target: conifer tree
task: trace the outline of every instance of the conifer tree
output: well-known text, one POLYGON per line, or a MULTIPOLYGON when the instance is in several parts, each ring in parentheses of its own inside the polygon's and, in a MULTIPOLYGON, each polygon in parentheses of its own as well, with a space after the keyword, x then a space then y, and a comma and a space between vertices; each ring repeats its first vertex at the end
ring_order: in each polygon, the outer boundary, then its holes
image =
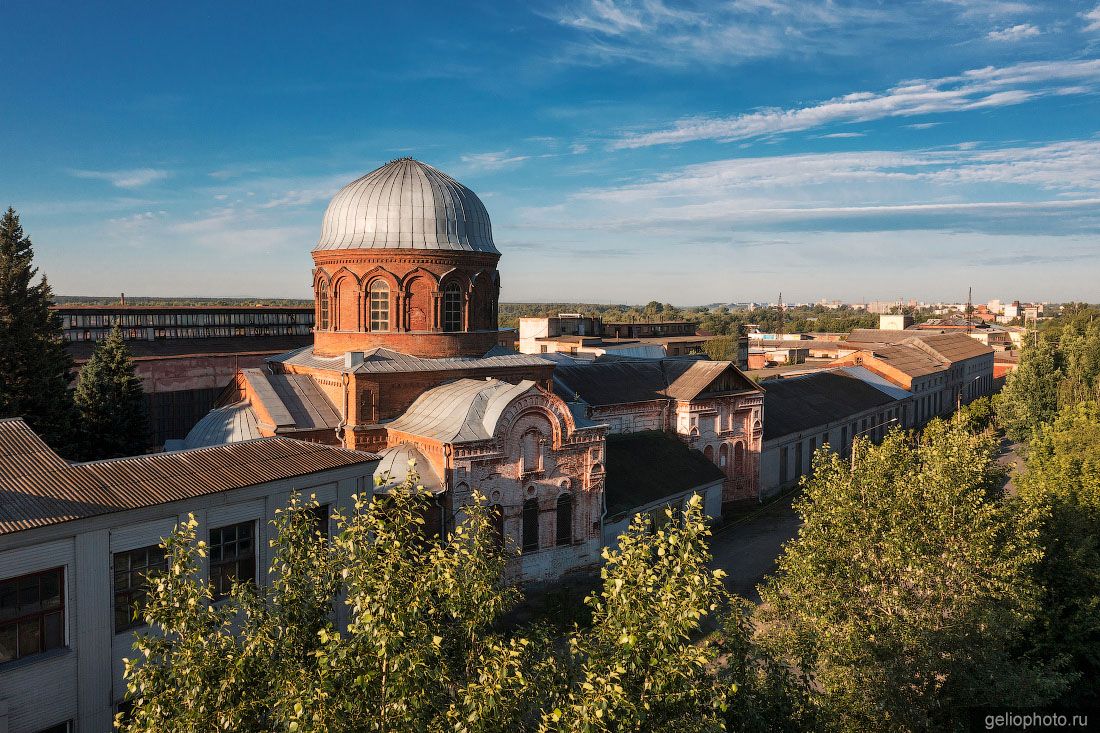
POLYGON ((80 456, 87 460, 133 455, 142 452, 146 445, 147 421, 141 379, 135 375, 134 365, 117 324, 106 339, 98 343, 91 358, 80 372, 75 391, 75 400, 80 420, 80 456))
POLYGON ((64 348, 60 316, 50 310, 53 294, 45 276, 35 284, 37 269, 33 265, 33 246, 30 238, 26 236, 15 211, 10 206, 0 219, 0 417, 21 417, 55 449, 64 454, 70 453, 73 411, 72 398, 70 391, 72 360, 64 348))

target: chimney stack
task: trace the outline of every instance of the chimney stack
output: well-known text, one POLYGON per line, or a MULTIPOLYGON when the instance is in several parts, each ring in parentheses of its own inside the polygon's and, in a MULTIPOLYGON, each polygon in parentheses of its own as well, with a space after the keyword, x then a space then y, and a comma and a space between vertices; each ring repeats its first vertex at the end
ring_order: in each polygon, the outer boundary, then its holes
POLYGON ((125 294, 124 292, 120 294, 120 305, 125 306, 126 303, 125 298, 125 294))

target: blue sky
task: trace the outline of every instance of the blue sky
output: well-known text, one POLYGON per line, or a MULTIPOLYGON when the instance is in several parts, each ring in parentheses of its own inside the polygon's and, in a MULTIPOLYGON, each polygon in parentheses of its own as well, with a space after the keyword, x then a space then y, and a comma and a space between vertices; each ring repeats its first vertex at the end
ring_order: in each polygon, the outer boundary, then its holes
POLYGON ((1095 0, 1041 3, 992 0, 913 2, 736 0, 724 3, 600 0, 518 3, 76 3, 12 0, 5 5, 4 101, 0 111, 0 204, 16 206, 57 293, 71 294, 308 296, 310 261, 325 204, 338 187, 395 157, 411 155, 439 167, 477 191, 490 211, 501 261, 504 300, 667 301, 679 304, 774 298, 781 289, 787 300, 909 298, 960 300, 972 284, 976 299, 1100 299, 1100 7, 1095 0))

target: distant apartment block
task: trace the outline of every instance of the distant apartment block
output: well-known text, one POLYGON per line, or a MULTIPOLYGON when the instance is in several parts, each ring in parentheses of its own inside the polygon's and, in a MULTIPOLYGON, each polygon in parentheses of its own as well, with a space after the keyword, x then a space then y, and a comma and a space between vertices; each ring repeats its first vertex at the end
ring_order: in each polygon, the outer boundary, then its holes
POLYGON ((703 353, 704 344, 711 337, 697 334, 698 323, 689 321, 633 322, 603 322, 600 318, 573 314, 560 314, 554 317, 520 318, 518 346, 520 352, 530 354, 563 354, 599 356, 608 354, 640 358, 663 358, 669 356, 684 356, 703 353))

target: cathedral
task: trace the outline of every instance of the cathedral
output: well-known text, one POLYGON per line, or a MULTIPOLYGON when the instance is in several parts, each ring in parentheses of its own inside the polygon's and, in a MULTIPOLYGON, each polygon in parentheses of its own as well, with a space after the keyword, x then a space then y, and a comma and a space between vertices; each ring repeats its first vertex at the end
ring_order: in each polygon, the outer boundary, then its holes
POLYGON ((437 510, 428 525, 445 532, 477 490, 496 508, 497 533, 520 553, 508 573, 523 580, 546 579, 598 563, 609 506, 641 506, 641 497, 607 498, 608 453, 625 434, 643 431, 674 443, 720 485, 722 503, 755 498, 761 431, 761 390, 729 363, 679 359, 646 360, 642 363, 560 367, 553 361, 498 346, 499 258, 487 209, 471 190, 436 168, 407 157, 390 162, 343 187, 324 212, 320 238, 312 251, 315 324, 313 344, 269 359, 263 367, 239 370, 216 408, 170 449, 199 447, 269 436, 283 436, 375 453, 391 489, 403 480, 413 460, 422 483, 436 495, 437 510))

